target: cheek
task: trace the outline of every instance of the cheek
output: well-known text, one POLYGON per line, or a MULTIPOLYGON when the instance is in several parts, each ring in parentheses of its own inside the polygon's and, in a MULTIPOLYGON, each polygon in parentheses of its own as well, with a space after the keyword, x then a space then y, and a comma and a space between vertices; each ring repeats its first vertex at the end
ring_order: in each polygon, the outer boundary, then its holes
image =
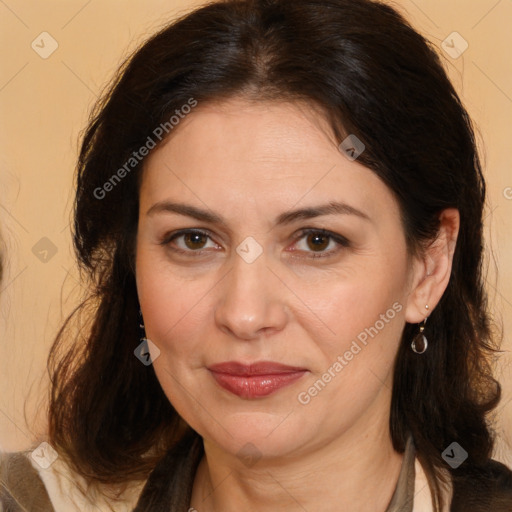
POLYGON ((209 314, 204 305, 204 284, 197 281, 186 282, 179 279, 159 263, 158 259, 141 250, 137 262, 137 288, 145 325, 146 335, 160 350, 160 355, 153 363, 153 368, 160 384, 167 397, 189 424, 196 426, 194 422, 196 418, 201 416, 201 410, 194 410, 194 401, 190 401, 189 390, 195 390, 197 384, 193 370, 202 366, 202 355, 205 349, 201 344, 201 337, 197 335, 205 321, 204 315, 209 314))
POLYGON ((162 251, 141 245, 137 251, 137 290, 145 324, 147 337, 157 345, 164 357, 155 360, 155 368, 163 364, 170 367, 183 367, 183 362, 187 362, 188 367, 199 367, 202 355, 208 348, 212 336, 206 336, 207 322, 212 322, 212 298, 216 280, 212 273, 205 272, 201 277, 196 274, 191 279, 191 273, 171 266, 162 251))
MULTIPOLYGON (((304 382, 297 398, 300 404, 307 404, 309 413, 323 418, 327 410, 334 413, 324 420, 326 428, 338 429, 346 421, 348 425, 357 415, 362 415, 382 389, 390 389, 393 364, 398 348, 404 323, 403 290, 404 280, 399 276, 388 273, 358 273, 351 279, 329 287, 329 297, 319 294, 312 295, 308 303, 330 329, 323 329, 324 335, 309 329, 309 338, 315 341, 314 359, 316 363, 313 374, 304 382)), ((303 327, 308 325, 305 319, 303 327)))
POLYGON ((191 328, 198 323, 202 307, 200 302, 203 289, 198 283, 180 283, 169 275, 159 273, 149 266, 142 264, 138 273, 138 293, 145 324, 147 336, 157 344, 161 350, 176 352, 184 351, 187 345, 181 344, 174 346, 171 342, 179 332, 183 332, 183 329, 191 328))
POLYGON ((297 295, 303 298, 308 309, 303 308, 302 325, 330 359, 349 349, 352 341, 357 339, 363 344, 377 337, 383 341, 377 346, 378 351, 385 351, 388 346, 391 357, 403 325, 402 314, 406 288, 406 276, 402 275, 407 261, 398 254, 390 262, 387 258, 369 258, 361 265, 355 265, 341 274, 336 274, 317 280, 315 284, 296 282, 297 295))

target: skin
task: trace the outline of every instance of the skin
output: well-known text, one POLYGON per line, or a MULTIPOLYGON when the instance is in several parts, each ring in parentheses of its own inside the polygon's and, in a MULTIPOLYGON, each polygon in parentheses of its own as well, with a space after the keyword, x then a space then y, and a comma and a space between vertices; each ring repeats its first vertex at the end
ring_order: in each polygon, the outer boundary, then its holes
POLYGON ((393 363, 405 322, 420 323, 434 308, 448 284, 459 219, 457 210, 444 210, 438 240, 420 257, 408 257, 398 204, 389 188, 371 171, 341 153, 323 116, 305 104, 278 102, 253 103, 240 97, 222 103, 199 105, 176 128, 165 144, 153 150, 146 160, 140 194, 140 207, 136 251, 137 287, 148 338, 161 350, 153 365, 164 392, 182 417, 204 438, 205 455, 195 476, 191 506, 200 512, 217 511, 385 510, 392 496, 403 457, 392 449, 389 426, 393 363), (210 364, 234 360, 246 363, 267 360, 308 369, 301 379, 265 398, 241 399, 218 386, 207 368, 210 364), (296 398, 313 385, 365 329, 371 326, 397 302, 402 308, 306 406, 296 398), (277 216, 295 209, 326 204, 332 201, 344 202, 368 217, 344 213, 297 219, 288 224, 275 225, 277 216), (194 206, 224 218, 224 224, 199 220, 176 212, 148 210, 163 200, 194 206), (248 237, 253 237, 264 252, 249 264, 235 250, 248 237), (346 247, 331 239, 300 234, 304 228, 325 229, 350 241, 346 247), (177 238, 162 245, 168 234, 191 228, 207 231, 208 236, 177 238), (238 453, 250 442, 253 458, 245 461, 238 453))

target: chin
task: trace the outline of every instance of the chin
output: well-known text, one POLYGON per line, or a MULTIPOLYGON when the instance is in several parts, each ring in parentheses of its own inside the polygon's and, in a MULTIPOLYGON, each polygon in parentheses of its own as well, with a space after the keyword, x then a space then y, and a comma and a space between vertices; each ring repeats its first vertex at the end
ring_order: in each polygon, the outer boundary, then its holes
POLYGON ((222 426, 218 425, 213 428, 212 422, 202 425, 195 430, 208 442, 218 445, 224 451, 240 458, 248 457, 250 459, 262 458, 269 459, 295 455, 303 446, 310 444, 309 440, 314 434, 304 429, 304 423, 299 424, 297 421, 298 417, 292 413, 286 419, 287 413, 278 415, 266 413, 250 412, 232 414, 223 416, 222 426))

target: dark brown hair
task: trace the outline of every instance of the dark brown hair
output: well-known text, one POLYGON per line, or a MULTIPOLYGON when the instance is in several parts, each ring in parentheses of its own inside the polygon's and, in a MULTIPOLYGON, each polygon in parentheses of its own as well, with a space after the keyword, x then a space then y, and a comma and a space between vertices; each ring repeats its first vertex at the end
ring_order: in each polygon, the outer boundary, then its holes
POLYGON ((211 3, 174 22, 147 41, 123 65, 110 88, 96 107, 82 141, 78 164, 75 209, 74 242, 79 263, 90 281, 91 296, 75 311, 87 313, 91 324, 82 327, 81 336, 68 334, 71 316, 58 334, 48 362, 52 380, 50 411, 50 441, 68 456, 74 468, 93 482, 118 483, 144 478, 171 447, 188 431, 162 390, 152 367, 142 365, 132 352, 139 343, 138 304, 134 274, 134 245, 138 216, 138 195, 143 159, 100 199, 97 192, 146 142, 149 135, 193 97, 199 104, 240 96, 253 100, 305 101, 323 111, 340 143, 349 134, 355 134, 367 147, 357 160, 378 175, 399 201, 409 253, 420 253, 437 235, 439 213, 450 206, 459 209, 461 221, 450 281, 440 303, 431 314, 425 330, 431 345, 422 357, 410 351, 410 342, 418 326, 406 324, 395 364, 390 429, 395 449, 402 452, 408 432, 412 432, 418 456, 430 476, 437 502, 441 467, 457 475, 484 465, 490 459, 494 442, 485 417, 498 403, 501 388, 490 372, 494 346, 482 277, 482 223, 485 189, 471 121, 446 74, 434 48, 390 6, 369 0, 236 0, 211 3), (457 471, 448 467, 440 455, 455 440, 468 452, 468 459, 457 471), (65 339, 74 339, 73 348, 64 348, 65 339))

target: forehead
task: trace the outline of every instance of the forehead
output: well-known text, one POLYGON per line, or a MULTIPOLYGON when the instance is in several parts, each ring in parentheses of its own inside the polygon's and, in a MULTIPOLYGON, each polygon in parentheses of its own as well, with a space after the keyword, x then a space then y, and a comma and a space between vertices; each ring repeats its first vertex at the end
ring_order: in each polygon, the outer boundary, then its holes
POLYGON ((391 192, 374 173, 355 161, 351 161, 339 150, 330 126, 319 110, 303 103, 271 102, 256 103, 238 99, 214 104, 198 105, 176 128, 171 137, 146 158, 141 193, 141 204, 148 207, 154 202, 172 198, 185 197, 197 203, 201 198, 207 203, 226 208, 231 205, 236 213, 241 207, 248 208, 250 203, 266 204, 271 209, 278 205, 280 209, 302 202, 330 199, 358 203, 356 207, 365 208, 377 216, 379 208, 395 207, 391 192))
POLYGON ((200 104, 180 122, 163 147, 170 145, 175 149, 179 145, 182 153, 188 153, 190 159, 199 154, 204 155, 209 153, 214 157, 223 156, 224 160, 232 158, 248 161, 264 161, 265 158, 299 162, 320 156, 320 150, 332 150, 336 144, 331 129, 320 111, 311 104, 283 102, 257 102, 236 98, 221 102, 200 104))

